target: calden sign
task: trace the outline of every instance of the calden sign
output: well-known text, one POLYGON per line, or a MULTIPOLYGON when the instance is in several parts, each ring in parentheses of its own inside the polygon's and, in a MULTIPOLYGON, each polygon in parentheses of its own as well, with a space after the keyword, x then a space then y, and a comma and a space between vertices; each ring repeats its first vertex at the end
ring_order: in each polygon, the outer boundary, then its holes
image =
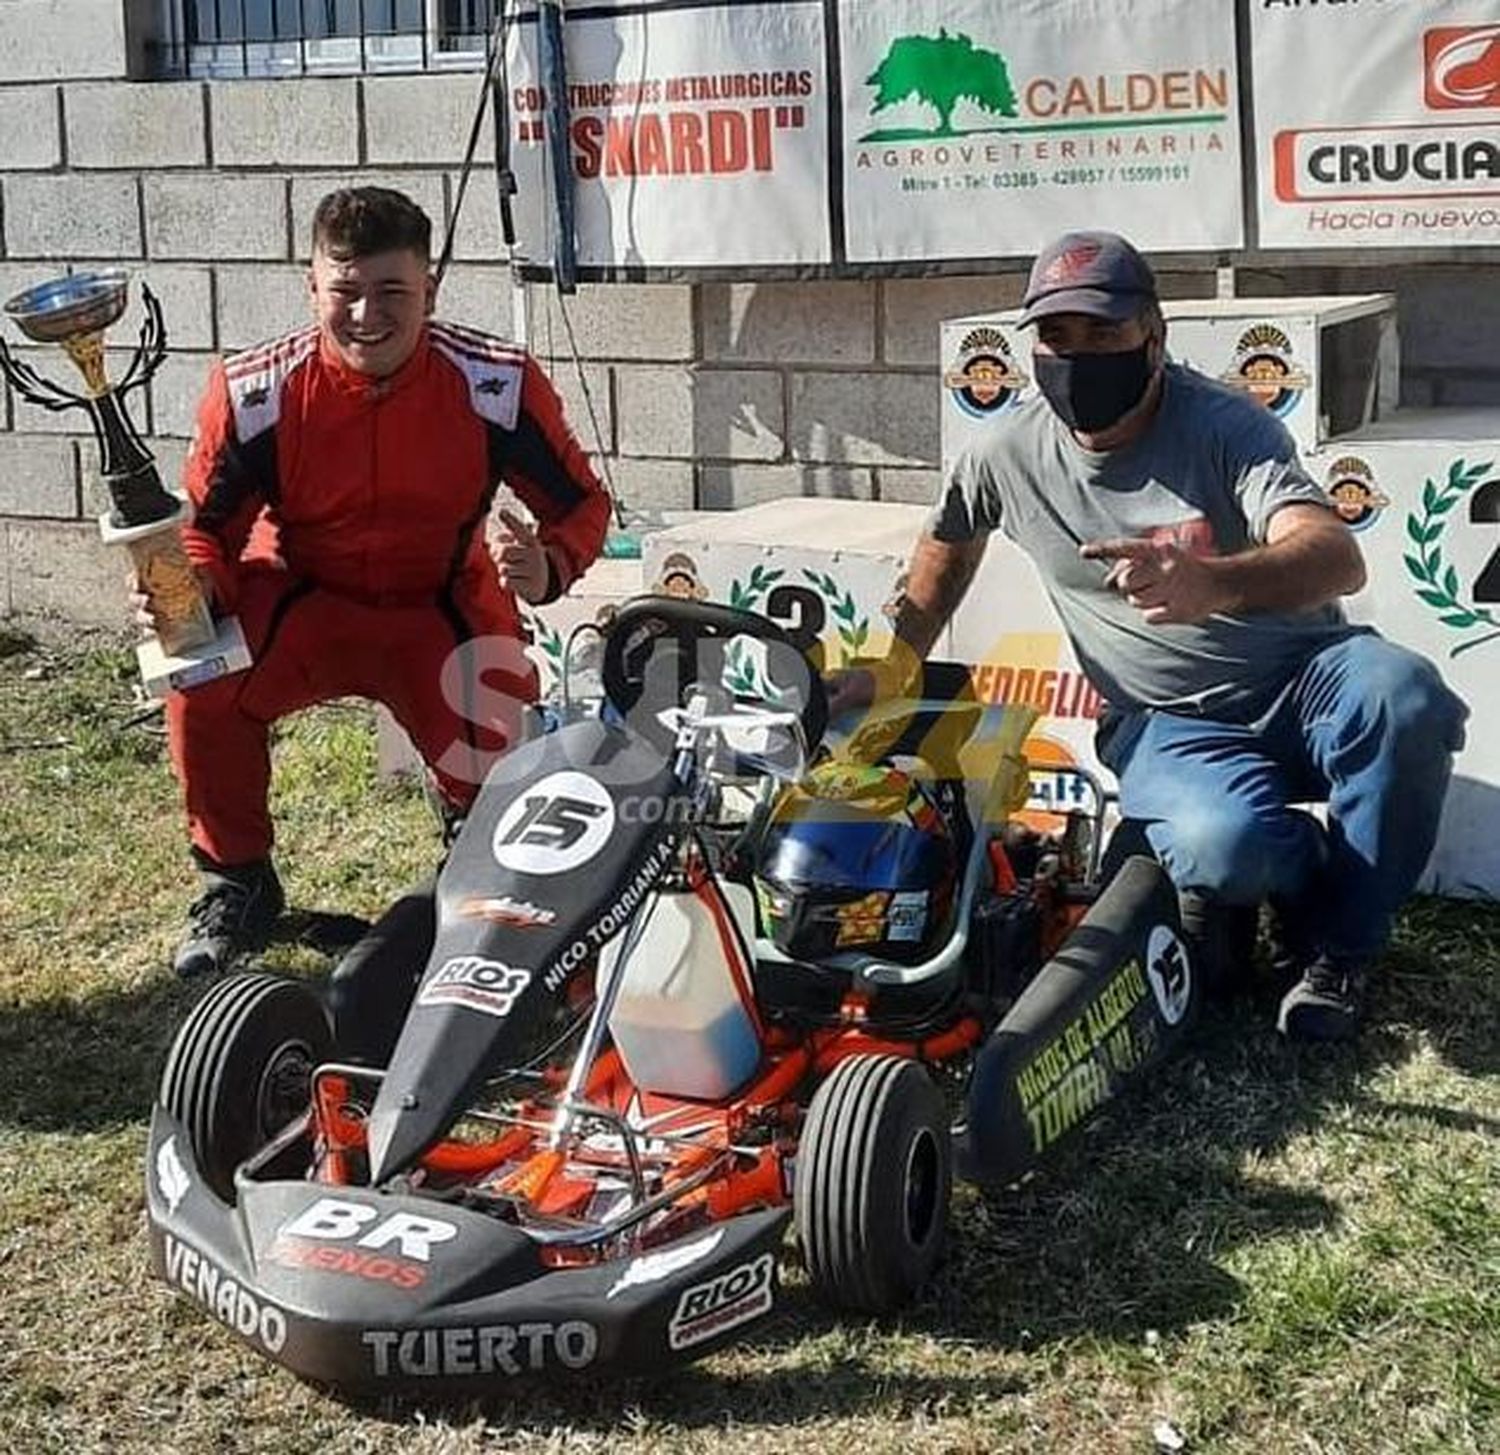
MULTIPOLYGON (((909 0, 898 6, 843 0, 839 7, 845 141, 843 161, 849 258, 859 263, 1026 254, 1060 231, 1107 224, 1149 250, 1236 247, 1243 241, 1234 6, 1191 0, 1134 0, 1126 6, 1075 0, 909 0)), ((992 387, 982 375, 973 396, 984 409, 992 387)))

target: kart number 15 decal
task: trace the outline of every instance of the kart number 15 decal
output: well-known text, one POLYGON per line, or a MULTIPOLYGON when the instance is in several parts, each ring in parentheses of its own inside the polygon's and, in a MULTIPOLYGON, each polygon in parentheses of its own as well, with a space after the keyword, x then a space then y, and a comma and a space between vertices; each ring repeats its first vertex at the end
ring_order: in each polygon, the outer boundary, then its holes
POLYGON ((548 875, 570 871, 592 860, 609 839, 615 826, 614 804, 602 784, 582 773, 565 769, 540 780, 507 808, 497 823, 492 840, 493 857, 503 867, 525 874, 548 875))

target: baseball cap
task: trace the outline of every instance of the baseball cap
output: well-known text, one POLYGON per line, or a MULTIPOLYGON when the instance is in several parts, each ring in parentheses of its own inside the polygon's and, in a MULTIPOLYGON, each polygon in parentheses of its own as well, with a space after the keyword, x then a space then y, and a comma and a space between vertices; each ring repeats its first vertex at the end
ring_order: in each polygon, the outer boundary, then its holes
POLYGON ((1043 248, 1034 262, 1027 284, 1020 324, 1025 327, 1043 317, 1063 313, 1082 313, 1119 321, 1134 316, 1143 300, 1156 298, 1155 276, 1145 258, 1125 238, 1107 231, 1066 232, 1043 248))

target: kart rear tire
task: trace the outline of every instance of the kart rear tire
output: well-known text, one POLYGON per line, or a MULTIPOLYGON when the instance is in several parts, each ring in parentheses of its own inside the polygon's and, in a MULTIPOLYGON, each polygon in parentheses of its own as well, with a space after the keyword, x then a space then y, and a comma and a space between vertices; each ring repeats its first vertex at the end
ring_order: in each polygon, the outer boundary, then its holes
POLYGON ((936 1268, 945 1238, 952 1177, 949 1116, 943 1098, 922 1065, 904 1058, 870 1055, 841 1060, 813 1096, 800 1141, 793 1200, 796 1231, 815 1292, 826 1303, 843 1311, 885 1314, 908 1303, 936 1268))
POLYGON ((269 974, 230 975, 206 993, 177 1032, 164 1068, 159 1093, 160 1104, 183 1125, 205 1183, 224 1201, 235 1202, 234 1170, 309 1105, 312 1069, 331 1057, 333 1039, 323 1003, 309 985, 269 974))

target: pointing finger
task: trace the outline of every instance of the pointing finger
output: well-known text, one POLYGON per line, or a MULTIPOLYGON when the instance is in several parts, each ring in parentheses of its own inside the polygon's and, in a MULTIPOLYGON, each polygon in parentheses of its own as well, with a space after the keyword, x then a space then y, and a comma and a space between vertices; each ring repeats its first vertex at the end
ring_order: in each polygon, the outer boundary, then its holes
POLYGON ((502 507, 499 511, 499 515, 502 522, 517 539, 528 542, 536 539, 535 532, 524 520, 508 508, 502 507))
POLYGON ((1141 561, 1151 559, 1156 555, 1157 547, 1153 542, 1138 538, 1110 538, 1084 543, 1080 548, 1080 554, 1084 559, 1141 561))

